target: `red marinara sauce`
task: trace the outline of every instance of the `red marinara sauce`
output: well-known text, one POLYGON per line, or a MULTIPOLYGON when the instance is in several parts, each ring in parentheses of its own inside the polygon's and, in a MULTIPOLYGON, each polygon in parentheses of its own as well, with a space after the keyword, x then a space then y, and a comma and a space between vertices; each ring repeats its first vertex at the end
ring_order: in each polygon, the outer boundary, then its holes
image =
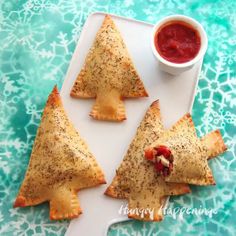
POLYGON ((154 40, 156 49, 161 56, 168 61, 175 63, 184 63, 189 61, 193 59, 198 53, 200 49, 201 44, 201 40, 198 31, 194 29, 191 25, 181 21, 171 21, 161 27, 156 33, 154 40))

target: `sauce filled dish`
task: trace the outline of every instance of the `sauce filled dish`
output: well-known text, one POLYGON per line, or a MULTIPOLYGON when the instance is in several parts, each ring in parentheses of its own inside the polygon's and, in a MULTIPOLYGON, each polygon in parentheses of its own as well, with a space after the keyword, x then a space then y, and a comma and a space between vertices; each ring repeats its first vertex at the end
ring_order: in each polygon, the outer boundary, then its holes
POLYGON ((164 71, 173 75, 177 75, 190 69, 196 64, 202 60, 205 54, 207 47, 208 42, 206 33, 203 28, 201 24, 192 18, 182 15, 174 15, 163 18, 153 27, 151 38, 151 45, 153 53, 158 63, 160 69, 164 71))
POLYGON ((184 63, 189 61, 193 59, 198 53, 200 49, 201 41, 198 31, 191 26, 191 25, 186 23, 182 21, 172 21, 165 24, 157 31, 154 39, 156 48, 160 55, 165 59, 171 62, 176 63, 184 63))

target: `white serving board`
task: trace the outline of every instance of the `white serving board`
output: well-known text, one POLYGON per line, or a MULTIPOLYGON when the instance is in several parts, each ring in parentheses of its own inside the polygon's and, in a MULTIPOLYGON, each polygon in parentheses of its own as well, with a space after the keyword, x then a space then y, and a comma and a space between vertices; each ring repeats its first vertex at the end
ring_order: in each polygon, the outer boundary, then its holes
POLYGON ((108 185, 110 184, 115 174, 115 170, 120 164, 126 152, 128 147, 134 136, 137 128, 150 104, 156 99, 160 100, 161 111, 164 123, 167 128, 171 125, 186 113, 191 111, 196 87, 201 66, 201 62, 190 70, 178 76, 172 76, 160 71, 156 61, 152 53, 150 44, 151 38, 152 25, 142 22, 113 15, 112 16, 124 39, 138 72, 142 79, 149 94, 149 98, 129 99, 125 100, 127 120, 121 123, 98 121, 92 119, 88 116, 95 99, 75 99, 70 97, 70 91, 77 76, 80 71, 86 56, 92 44, 96 34, 101 25, 104 18, 105 13, 94 13, 88 17, 83 29, 61 90, 61 94, 64 106, 69 117, 89 146, 92 152, 105 173, 107 184, 98 187, 81 190, 78 194, 83 213, 79 218, 72 220, 66 233, 66 236, 105 236, 109 225, 120 220, 127 220, 126 216, 121 216, 118 212, 122 204, 126 206, 126 201, 109 198, 103 194, 108 185))

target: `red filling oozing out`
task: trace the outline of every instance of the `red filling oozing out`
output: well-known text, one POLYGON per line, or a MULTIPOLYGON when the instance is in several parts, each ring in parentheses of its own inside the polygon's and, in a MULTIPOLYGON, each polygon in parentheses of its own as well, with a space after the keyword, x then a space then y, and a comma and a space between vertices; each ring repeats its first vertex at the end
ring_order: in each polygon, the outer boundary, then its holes
POLYGON ((160 145, 160 146, 150 149, 145 150, 145 158, 148 160, 153 162, 155 167, 155 169, 156 171, 164 176, 168 176, 172 170, 173 168, 173 156, 171 152, 168 147, 164 146, 165 145, 160 145))

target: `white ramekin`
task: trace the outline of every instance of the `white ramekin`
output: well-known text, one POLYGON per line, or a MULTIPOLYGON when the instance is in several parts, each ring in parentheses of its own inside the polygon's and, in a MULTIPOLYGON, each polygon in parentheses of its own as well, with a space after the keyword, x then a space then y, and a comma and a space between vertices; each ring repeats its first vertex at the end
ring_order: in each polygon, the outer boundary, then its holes
POLYGON ((167 17, 166 17, 161 20, 154 26, 151 37, 151 45, 153 53, 159 64, 161 70, 174 75, 177 75, 191 68, 199 61, 203 58, 207 49, 208 41, 206 33, 201 24, 195 20, 189 17, 182 15, 172 15, 167 17), (182 21, 187 23, 193 26, 193 28, 197 30, 199 33, 201 41, 201 44, 200 49, 197 55, 192 60, 185 63, 175 63, 168 61, 161 56, 158 52, 155 46, 155 42, 154 41, 156 33, 161 26, 170 21, 182 21))

